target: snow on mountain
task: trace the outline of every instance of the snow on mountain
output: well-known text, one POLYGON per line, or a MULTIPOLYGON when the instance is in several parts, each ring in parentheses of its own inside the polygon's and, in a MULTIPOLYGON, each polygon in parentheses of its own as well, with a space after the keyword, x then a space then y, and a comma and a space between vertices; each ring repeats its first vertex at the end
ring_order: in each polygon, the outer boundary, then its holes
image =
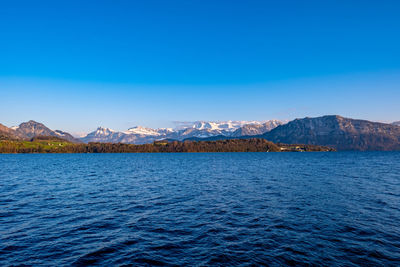
POLYGON ((280 125, 284 124, 284 122, 276 120, 272 120, 262 123, 257 123, 247 124, 239 128, 233 132, 231 136, 236 137, 243 136, 247 136, 258 135, 263 134, 275 128, 280 125))
POLYGON ((81 139, 84 142, 107 142, 116 143, 120 142, 120 140, 124 135, 124 133, 115 131, 109 128, 98 127, 95 131, 90 133, 81 139))
POLYGON ((66 133, 59 130, 55 130, 55 132, 54 130, 55 134, 61 137, 63 137, 67 134, 66 133))
POLYGON ((234 136, 236 137, 244 135, 253 135, 262 134, 284 123, 277 120, 271 120, 269 121, 233 121, 211 122, 199 121, 193 122, 191 127, 187 127, 191 124, 185 122, 187 128, 182 131, 178 139, 181 140, 192 137, 201 137, 201 138, 219 135, 228 136, 234 136), (195 131, 188 131, 189 128, 197 130, 195 131))
POLYGON ((98 127, 95 131, 91 133, 93 136, 100 137, 112 135, 114 133, 115 133, 117 132, 109 128, 98 127))
POLYGON ((194 128, 199 130, 203 130, 222 131, 232 132, 245 125, 252 124, 262 124, 265 122, 263 121, 234 121, 230 120, 228 121, 219 121, 221 122, 216 121, 214 122, 210 121, 210 122, 205 121, 183 122, 175 122, 176 126, 175 130, 183 130, 189 128, 194 128))
POLYGON ((252 135, 261 134, 283 123, 282 122, 274 120, 272 121, 234 121, 212 122, 203 121, 187 122, 176 122, 176 129, 168 128, 164 128, 154 129, 140 126, 136 126, 128 129, 127 131, 119 132, 106 128, 100 127, 95 131, 80 139, 84 142, 110 142, 114 143, 118 142, 125 143, 141 144, 153 142, 157 140, 166 139, 183 140, 187 138, 196 137, 204 138, 218 135, 231 136, 252 135), (240 129, 245 126, 248 127, 242 131, 240 129))
POLYGON ((136 127, 129 128, 128 130, 123 133, 130 134, 135 134, 147 136, 157 136, 161 134, 156 130, 151 128, 148 128, 140 126, 136 126, 136 127))
POLYGON ((175 130, 171 128, 158 128, 157 131, 158 133, 163 134, 169 134, 175 132, 175 130))
POLYGON ((224 131, 216 130, 208 128, 199 128, 201 129, 193 128, 186 128, 188 129, 180 130, 181 131, 177 132, 177 136, 173 139, 181 140, 192 137, 208 137, 216 135, 228 135, 229 133, 224 131))
POLYGON ((109 128, 105 128, 99 127, 96 132, 99 134, 111 134, 115 132, 115 131, 109 128))

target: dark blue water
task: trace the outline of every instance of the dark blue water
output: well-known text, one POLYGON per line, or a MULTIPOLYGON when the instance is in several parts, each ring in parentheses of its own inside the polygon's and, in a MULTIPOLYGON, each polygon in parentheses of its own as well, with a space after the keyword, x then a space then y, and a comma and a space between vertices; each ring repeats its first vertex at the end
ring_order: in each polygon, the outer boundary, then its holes
POLYGON ((333 265, 400 265, 400 153, 389 152, 339 153, 210 153, 188 154, 56 154, 0 155, 0 265, 108 265, 294 265, 298 264, 333 265))

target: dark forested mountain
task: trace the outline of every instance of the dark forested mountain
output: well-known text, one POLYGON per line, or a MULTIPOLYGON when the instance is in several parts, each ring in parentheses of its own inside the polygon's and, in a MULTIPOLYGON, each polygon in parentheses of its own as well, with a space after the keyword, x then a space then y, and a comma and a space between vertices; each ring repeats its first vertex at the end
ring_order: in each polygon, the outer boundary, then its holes
POLYGON ((72 142, 79 143, 77 142, 81 142, 68 133, 58 130, 53 131, 44 125, 44 124, 31 120, 30 121, 22 123, 17 127, 14 127, 14 129, 12 129, 20 139, 30 139, 39 136, 52 136, 61 138, 69 141, 72 142))
POLYGON ((363 120, 350 119, 335 115, 312 118, 296 119, 284 125, 279 126, 271 131, 259 136, 275 143, 287 143, 292 144, 296 143, 322 145, 330 146, 339 150, 400 150, 400 126, 390 124, 380 123, 363 120))

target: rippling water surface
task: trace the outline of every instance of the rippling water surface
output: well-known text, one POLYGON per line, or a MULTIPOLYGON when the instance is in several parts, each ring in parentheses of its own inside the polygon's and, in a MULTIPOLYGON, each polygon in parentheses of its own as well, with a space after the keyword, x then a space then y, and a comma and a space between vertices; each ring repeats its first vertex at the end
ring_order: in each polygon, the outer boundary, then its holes
POLYGON ((209 153, 187 154, 54 154, 0 155, 0 265, 85 265, 90 264, 109 265, 270 265, 314 264, 335 265, 400 265, 400 153, 388 152, 339 153, 209 153))

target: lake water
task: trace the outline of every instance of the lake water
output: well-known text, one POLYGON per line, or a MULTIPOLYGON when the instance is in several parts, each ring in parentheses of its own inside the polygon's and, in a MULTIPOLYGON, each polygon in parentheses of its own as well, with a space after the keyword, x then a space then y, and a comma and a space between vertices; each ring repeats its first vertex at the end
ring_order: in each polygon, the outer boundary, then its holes
POLYGON ((283 265, 308 264, 322 265, 400 265, 400 152, 338 152, 334 153, 219 153, 145 154, 52 154, 0 155, 0 265, 107 265, 283 265))

